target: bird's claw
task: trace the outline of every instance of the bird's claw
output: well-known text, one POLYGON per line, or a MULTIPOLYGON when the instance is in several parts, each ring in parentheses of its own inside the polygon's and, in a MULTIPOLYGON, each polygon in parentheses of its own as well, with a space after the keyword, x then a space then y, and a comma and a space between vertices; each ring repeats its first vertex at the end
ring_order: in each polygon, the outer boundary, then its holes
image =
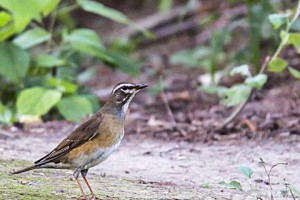
POLYGON ((81 196, 76 200, 101 200, 95 196, 87 197, 81 196))
POLYGON ((90 198, 89 197, 81 196, 76 200, 90 200, 90 198))

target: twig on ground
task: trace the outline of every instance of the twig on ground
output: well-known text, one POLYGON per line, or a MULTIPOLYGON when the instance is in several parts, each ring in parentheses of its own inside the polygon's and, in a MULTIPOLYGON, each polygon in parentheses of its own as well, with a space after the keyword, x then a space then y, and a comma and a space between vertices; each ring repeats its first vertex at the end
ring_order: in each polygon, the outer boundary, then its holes
POLYGON ((179 131, 179 133, 183 136, 187 136, 187 135, 186 131, 181 128, 180 128, 175 119, 172 111, 169 105, 168 100, 166 96, 164 91, 162 91, 161 94, 162 100, 166 108, 168 114, 171 118, 172 122, 172 126, 175 130, 179 131))

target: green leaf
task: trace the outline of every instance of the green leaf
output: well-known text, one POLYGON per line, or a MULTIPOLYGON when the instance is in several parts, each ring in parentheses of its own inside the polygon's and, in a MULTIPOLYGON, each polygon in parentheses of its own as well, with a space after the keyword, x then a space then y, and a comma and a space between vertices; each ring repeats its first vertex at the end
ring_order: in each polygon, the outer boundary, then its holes
POLYGON ((87 117, 87 116, 92 114, 93 110, 92 105, 88 99, 84 97, 80 96, 72 96, 62 99, 57 105, 57 107, 59 111, 65 118, 66 119, 71 121, 78 122, 82 119, 87 117))
POLYGON ((223 96, 224 94, 224 92, 226 92, 228 88, 220 86, 214 85, 207 86, 203 85, 198 88, 199 90, 208 94, 218 94, 219 96, 223 96))
POLYGON ((251 74, 249 70, 249 66, 246 64, 244 65, 243 65, 236 67, 231 70, 230 75, 233 76, 237 74, 240 74, 244 76, 251 77, 251 74))
POLYGON ((60 0, 43 0, 42 2, 41 0, 42 6, 41 5, 42 9, 42 12, 43 16, 47 16, 52 10, 54 10, 60 2, 60 0))
POLYGON ((224 181, 219 182, 219 184, 227 188, 232 189, 237 189, 242 191, 242 187, 240 183, 237 181, 234 180, 232 181, 228 183, 227 183, 224 181))
POLYGON ((9 80, 15 82, 19 82, 26 74, 28 70, 29 66, 30 58, 28 53, 19 47, 11 43, 6 42, 2 42, 1 44, 0 42, 0 53, 1 57, 0 62, 0 74, 9 80))
POLYGON ((246 84, 251 87, 257 89, 261 89, 264 84, 266 83, 267 79, 267 75, 263 74, 259 74, 253 77, 248 77, 245 81, 246 84))
POLYGON ((202 47, 198 47, 191 50, 184 50, 174 53, 171 57, 171 63, 174 64, 180 64, 184 65, 188 67, 197 67, 201 66, 202 62, 201 64, 200 60, 204 60, 206 58, 210 56, 211 52, 210 48, 202 47))
POLYGON ((76 29, 69 34, 64 37, 65 42, 70 43, 71 47, 76 50, 80 52, 86 53, 93 56, 97 56, 104 60, 111 62, 113 61, 111 57, 105 54, 105 49, 101 43, 99 38, 96 33, 97 32, 87 29, 76 29))
POLYGON ((49 40, 51 37, 51 36, 48 32, 43 29, 39 28, 34 28, 23 33, 17 37, 13 40, 14 44, 15 44, 23 48, 23 49, 27 49, 34 46, 42 43, 49 40))
POLYGON ((291 44, 296 48, 299 50, 300 48, 300 33, 289 33, 289 38, 288 36, 287 44, 291 44))
POLYGON ((299 79, 300 77, 300 71, 297 70, 291 67, 288 67, 289 72, 296 78, 299 79))
POLYGON ((223 96, 221 100, 221 103, 227 106, 235 106, 243 102, 247 99, 250 94, 251 90, 251 87, 248 86, 243 84, 237 84, 230 88, 227 88, 229 89, 223 91, 223 96))
POLYGON ((34 19, 38 21, 41 21, 42 14, 45 16, 49 14, 58 4, 61 0, 26 0, 26 3, 20 3, 19 1, 11 0, 1 0, 0 3, 0 7, 5 9, 9 11, 13 17, 12 23, 10 23, 7 27, 0 29, 0 41, 2 41, 14 34, 22 32, 25 29, 32 19, 34 19))
POLYGON ((268 71, 273 72, 277 72, 277 73, 281 72, 287 67, 288 63, 284 60, 281 58, 278 57, 276 58, 269 63, 268 67, 268 71))
POLYGON ((12 122, 12 111, 7 107, 2 104, 2 102, 0 102, 0 123, 9 124, 12 122))
POLYGON ((107 7, 100 3, 94 1, 88 0, 78 0, 78 4, 82 7, 83 10, 97 14, 104 17, 108 18, 117 22, 129 25, 130 24, 130 20, 127 16, 120 12, 111 8, 107 7))
POLYGON ((203 188, 204 188, 208 189, 209 187, 209 183, 204 183, 200 186, 203 188))
POLYGON ((80 52, 82 52, 92 56, 95 56, 104 61, 109 63, 110 64, 119 68, 125 72, 133 75, 137 75, 138 73, 138 69, 136 64, 132 62, 126 57, 116 52, 113 52, 107 49, 100 44, 100 40, 95 32, 87 29, 81 29, 77 30, 74 30, 70 35, 66 35, 64 40, 68 43, 70 43, 72 48, 80 52))
POLYGON ((5 27, 3 26, 7 25, 7 23, 11 21, 12 18, 10 14, 4 11, 1 11, 0 14, 0 27, 5 27))
POLYGON ((68 81, 62 80, 57 78, 51 77, 46 80, 46 84, 47 86, 56 87, 56 89, 64 93, 70 93, 72 94, 76 92, 78 88, 78 86, 77 85, 72 83, 68 81))
POLYGON ((76 48, 77 45, 81 47, 77 47, 77 48, 86 47, 103 47, 103 45, 101 43, 100 39, 95 31, 88 29, 77 29, 73 31, 70 34, 65 36, 65 41, 70 43, 70 44, 76 48))
POLYGON ((289 13, 280 13, 278 14, 271 14, 268 16, 270 21, 274 28, 275 29, 277 29, 284 24, 286 24, 288 21, 288 19, 290 15, 289 13))
POLYGON ((43 54, 39 55, 35 58, 36 65, 39 67, 43 67, 50 68, 60 66, 66 65, 67 61, 62 59, 57 58, 51 55, 43 54))
POLYGON ((90 102, 92 106, 93 110, 93 112, 94 112, 98 111, 100 107, 99 103, 99 99, 98 96, 91 94, 84 94, 86 95, 81 95, 82 97, 87 98, 90 102))
POLYGON ((19 114, 24 115, 33 115, 40 116, 46 114, 61 98, 61 92, 54 90, 47 89, 40 87, 32 87, 34 88, 30 88, 23 90, 22 90, 17 99, 17 110, 19 114))
POLYGON ((134 28, 143 32, 143 34, 150 38, 153 38, 154 36, 153 34, 141 27, 136 24, 127 17, 127 16, 120 12, 114 9, 107 7, 100 3, 95 1, 87 0, 77 0, 78 3, 83 10, 102 16, 117 22, 124 24, 129 25, 134 28))
POLYGON ((161 0, 159 4, 159 10, 163 12, 170 10, 171 6, 172 8, 173 0, 161 0))
POLYGON ((253 173, 252 169, 246 166, 239 166, 240 171, 248 178, 252 178, 251 177, 253 173))

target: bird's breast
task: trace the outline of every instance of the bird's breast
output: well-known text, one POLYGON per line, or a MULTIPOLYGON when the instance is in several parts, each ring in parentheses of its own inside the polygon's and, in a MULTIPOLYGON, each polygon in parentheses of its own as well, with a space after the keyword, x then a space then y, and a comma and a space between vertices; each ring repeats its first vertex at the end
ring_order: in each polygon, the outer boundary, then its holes
POLYGON ((78 147, 74 149, 68 153, 66 162, 71 163, 73 166, 80 167, 87 169, 96 165, 102 162, 107 159, 112 152, 119 146, 122 139, 124 135, 124 125, 112 117, 108 115, 102 122, 97 130, 98 132, 95 137, 78 147))

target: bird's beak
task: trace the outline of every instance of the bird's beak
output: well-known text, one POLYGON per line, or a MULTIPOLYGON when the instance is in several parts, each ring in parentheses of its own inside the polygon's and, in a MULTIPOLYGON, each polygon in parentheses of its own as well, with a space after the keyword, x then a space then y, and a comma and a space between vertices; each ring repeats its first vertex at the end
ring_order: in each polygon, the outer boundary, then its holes
POLYGON ((138 84, 134 87, 138 90, 148 87, 148 85, 146 84, 138 84))

